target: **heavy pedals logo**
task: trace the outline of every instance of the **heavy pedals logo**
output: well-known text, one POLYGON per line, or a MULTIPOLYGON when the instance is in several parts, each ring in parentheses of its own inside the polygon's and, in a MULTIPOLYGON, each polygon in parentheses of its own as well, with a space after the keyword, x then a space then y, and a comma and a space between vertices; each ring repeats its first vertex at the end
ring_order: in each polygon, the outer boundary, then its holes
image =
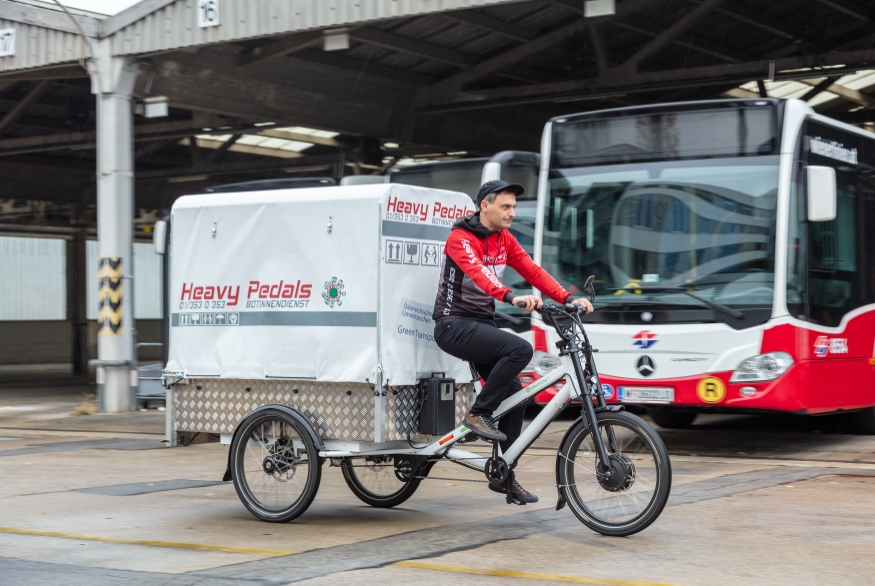
POLYGON ((98 295, 99 306, 98 323, 98 335, 120 335, 123 312, 122 305, 123 290, 122 279, 123 274, 121 257, 106 257, 99 259, 98 279, 100 283, 98 295))

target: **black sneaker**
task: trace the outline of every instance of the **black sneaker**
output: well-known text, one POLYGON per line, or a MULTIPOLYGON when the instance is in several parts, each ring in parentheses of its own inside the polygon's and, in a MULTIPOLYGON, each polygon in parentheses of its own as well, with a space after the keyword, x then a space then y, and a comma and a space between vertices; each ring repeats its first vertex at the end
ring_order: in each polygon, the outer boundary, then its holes
MULTIPOLYGON (((539 500, 537 496, 527 491, 514 479, 512 491, 512 497, 517 501, 523 503, 535 503, 539 500)), ((504 484, 489 483, 489 489, 495 492, 506 494, 506 485, 504 484)))
POLYGON ((497 429, 491 416, 485 415, 476 415, 472 413, 468 413, 463 423, 469 428, 482 438, 491 441, 504 441, 507 439, 505 434, 497 429))

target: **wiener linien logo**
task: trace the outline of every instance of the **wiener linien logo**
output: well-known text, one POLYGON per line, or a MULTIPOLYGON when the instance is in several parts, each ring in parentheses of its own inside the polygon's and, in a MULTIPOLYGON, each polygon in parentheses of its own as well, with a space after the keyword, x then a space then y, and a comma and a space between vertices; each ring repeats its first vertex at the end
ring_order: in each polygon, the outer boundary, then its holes
POLYGON ((342 297, 346 296, 347 293, 344 289, 344 284, 342 280, 334 276, 330 280, 325 282, 324 291, 322 297, 326 305, 330 307, 338 306, 342 305, 342 297))

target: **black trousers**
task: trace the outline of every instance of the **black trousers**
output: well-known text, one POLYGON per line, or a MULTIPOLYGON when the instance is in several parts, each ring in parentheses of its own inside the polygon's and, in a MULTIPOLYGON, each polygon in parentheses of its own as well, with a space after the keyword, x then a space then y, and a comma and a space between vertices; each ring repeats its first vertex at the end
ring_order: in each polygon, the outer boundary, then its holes
MULTIPOLYGON (((530 361, 534 351, 530 344, 518 336, 502 331, 491 322, 468 319, 443 319, 435 324, 435 339, 438 346, 450 355, 472 363, 486 383, 470 411, 477 415, 491 415, 505 398, 521 390, 522 386, 518 376, 530 361)), ((520 435, 526 407, 522 406, 505 415, 499 420, 498 427, 508 438, 499 444, 504 452, 520 435)))

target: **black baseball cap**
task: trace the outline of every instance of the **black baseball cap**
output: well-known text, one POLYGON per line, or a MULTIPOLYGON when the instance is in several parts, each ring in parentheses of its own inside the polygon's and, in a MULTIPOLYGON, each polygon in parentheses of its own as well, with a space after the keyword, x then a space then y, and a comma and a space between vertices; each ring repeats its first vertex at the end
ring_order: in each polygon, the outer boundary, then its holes
POLYGON ((520 184, 514 184, 508 183, 502 180, 492 180, 483 184, 479 189, 476 196, 477 211, 479 212, 481 203, 486 196, 490 194, 507 190, 512 191, 517 197, 523 194, 525 190, 520 184))

